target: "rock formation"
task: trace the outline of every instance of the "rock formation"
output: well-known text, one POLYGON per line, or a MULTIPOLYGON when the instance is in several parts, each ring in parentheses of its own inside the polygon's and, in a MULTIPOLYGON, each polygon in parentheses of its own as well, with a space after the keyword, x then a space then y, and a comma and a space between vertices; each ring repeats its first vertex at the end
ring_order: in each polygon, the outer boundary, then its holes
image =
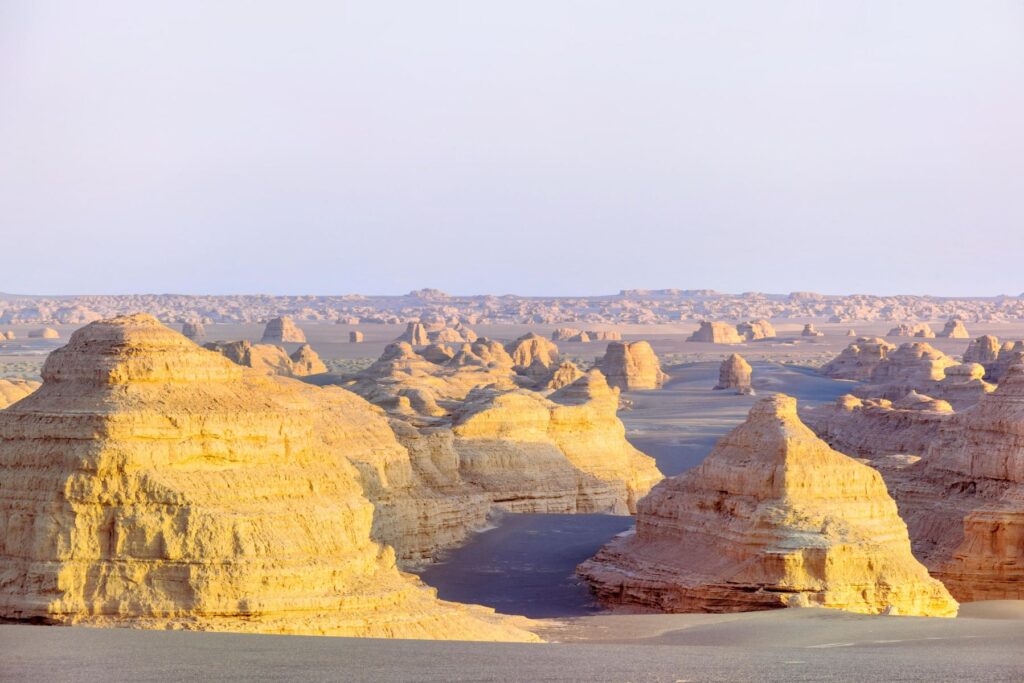
POLYGON ((267 324, 261 342, 265 344, 304 343, 307 341, 304 333, 288 315, 271 319, 267 324))
POLYGON ((292 362, 291 374, 297 377, 326 373, 328 370, 317 353, 312 348, 309 344, 303 344, 289 357, 292 362))
POLYGON ((721 363, 719 381, 714 390, 733 390, 737 393, 744 394, 753 394, 753 389, 751 384, 752 370, 750 365, 741 355, 733 353, 721 363))
POLYGON ((273 344, 254 344, 246 340, 226 342, 221 341, 204 344, 205 349, 219 353, 234 363, 253 369, 263 374, 269 374, 289 377, 296 374, 293 362, 284 348, 273 344))
POLYGON ((819 337, 824 336, 824 333, 817 330, 813 323, 806 323, 802 331, 801 332, 801 336, 808 337, 819 337))
POLYGON ((413 346, 422 346, 430 343, 430 339, 427 331, 424 325, 419 322, 409 322, 406 329, 395 341, 398 342, 405 342, 413 346))
POLYGON ((990 335, 983 335, 971 341, 963 356, 964 363, 979 363, 988 370, 998 359, 1000 351, 1000 345, 997 337, 990 335))
POLYGON ((635 342, 610 342, 604 356, 595 364, 605 375, 609 384, 624 391, 658 389, 670 378, 662 371, 658 358, 648 342, 644 341, 635 342))
POLYGON ((517 372, 538 378, 550 375, 558 365, 560 361, 559 351, 556 345, 545 337, 531 332, 505 345, 505 349, 510 356, 517 372))
POLYGON ((982 365, 975 363, 965 363, 945 368, 945 377, 940 381, 934 395, 949 403, 958 411, 976 404, 986 394, 995 390, 996 385, 984 381, 985 369, 982 365))
POLYGON ((935 334, 932 330, 929 325, 925 323, 909 324, 904 323, 893 328, 885 335, 888 336, 926 338, 935 338, 935 334))
POLYGON ((846 336, 851 337, 856 337, 857 335, 855 330, 851 328, 847 331, 846 336))
POLYGON ((722 344, 731 344, 740 343, 744 340, 738 333, 736 328, 728 323, 720 322, 702 321, 698 330, 693 333, 686 341, 693 342, 700 342, 722 344))
POLYGON ((621 341, 622 337, 621 333, 617 331, 599 331, 591 330, 586 333, 591 341, 621 341))
POLYGON ((966 339, 971 338, 962 320, 956 318, 952 318, 946 322, 942 331, 938 333, 939 337, 947 338, 966 339))
POLYGON ((393 550, 370 540, 376 510, 362 492, 375 461, 383 475, 388 460, 404 456, 381 413, 356 396, 336 388, 322 389, 250 371, 200 347, 145 315, 96 322, 77 331, 67 346, 51 354, 43 368, 44 386, 0 415, 0 618, 54 623, 355 636, 511 640, 536 639, 510 621, 484 608, 442 602, 416 579, 397 570, 393 550))
POLYGON ((59 332, 53 328, 47 327, 45 328, 35 329, 28 332, 28 337, 32 338, 54 340, 60 338, 59 332))
POLYGON ((365 341, 365 336, 363 332, 359 331, 350 331, 349 336, 349 343, 361 343, 365 341))
POLYGON ((749 341, 772 338, 776 337, 776 331, 769 321, 765 319, 756 319, 736 325, 737 332, 744 340, 749 341))
POLYGON ((1006 375, 1011 367, 1019 364, 1024 363, 1024 341, 1008 341, 1003 343, 1000 347, 999 355, 997 360, 989 366, 986 366, 987 371, 986 378, 997 383, 1006 375))
POLYGON ((575 363, 568 361, 562 361, 543 388, 550 390, 556 390, 572 384, 584 374, 575 363))
POLYGON ((858 396, 896 400, 913 391, 931 396, 939 397, 939 382, 944 379, 946 369, 958 364, 955 360, 936 349, 926 342, 908 342, 896 349, 887 353, 884 359, 874 367, 867 384, 858 387, 852 392, 858 396))
POLYGON ((6 340, 8 341, 12 341, 16 339, 16 334, 11 330, 4 332, 0 332, 0 341, 6 340))
POLYGON ((954 616, 958 604, 912 555, 906 527, 878 472, 828 447, 797 419, 795 399, 777 394, 760 400, 751 410, 746 422, 724 437, 699 467, 659 484, 638 506, 636 533, 619 536, 579 568, 580 575, 591 584, 600 599, 606 603, 627 604, 673 612, 733 612, 793 606, 823 606, 871 614, 884 613, 931 616, 954 616))
POLYGON ((189 339, 197 342, 203 339, 206 334, 204 326, 201 322, 195 322, 187 321, 182 324, 182 335, 189 339))
POLYGON ((995 391, 983 397, 977 405, 944 421, 923 458, 917 463, 884 472, 908 526, 916 554, 959 600, 1024 599, 1024 424, 1024 365, 1013 366, 995 391))
POLYGON ((895 350, 896 346, 880 338, 860 337, 846 348, 834 359, 820 368, 820 373, 835 379, 846 379, 862 381, 870 380, 873 372, 886 358, 891 351, 895 350))
POLYGON ((575 328, 561 327, 554 330, 551 335, 551 340, 556 342, 559 341, 569 341, 574 339, 578 339, 583 332, 580 330, 575 328))
POLYGON ((39 388, 40 382, 21 379, 5 378, 0 378, 0 409, 3 409, 29 395, 39 388))
POLYGON ((935 439, 942 424, 954 415, 952 406, 947 402, 912 393, 895 402, 884 399, 861 399, 848 394, 837 399, 835 403, 803 408, 800 415, 805 424, 836 450, 857 457, 871 459, 897 454, 923 455, 935 439))

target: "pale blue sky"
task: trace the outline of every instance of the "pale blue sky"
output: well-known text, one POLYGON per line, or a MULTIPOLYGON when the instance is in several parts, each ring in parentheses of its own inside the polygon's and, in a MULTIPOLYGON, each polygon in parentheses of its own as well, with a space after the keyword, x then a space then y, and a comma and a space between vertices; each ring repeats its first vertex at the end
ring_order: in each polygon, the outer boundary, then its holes
POLYGON ((515 2, 110 1, 0 0, 0 291, 47 293, 183 292, 396 293, 430 285, 455 293, 587 294, 636 287, 716 288, 726 290, 963 294, 1021 293, 1024 286, 1024 3, 1018 1, 694 2, 521 1, 515 2))

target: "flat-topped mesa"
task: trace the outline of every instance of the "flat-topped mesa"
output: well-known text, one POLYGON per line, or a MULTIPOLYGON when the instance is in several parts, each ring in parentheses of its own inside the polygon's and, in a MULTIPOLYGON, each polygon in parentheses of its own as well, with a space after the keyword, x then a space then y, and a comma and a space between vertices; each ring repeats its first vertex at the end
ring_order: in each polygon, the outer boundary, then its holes
POLYGON ((736 612, 794 606, 821 606, 872 614, 883 613, 929 616, 954 616, 958 604, 912 555, 907 530, 878 472, 828 447, 798 420, 795 399, 777 394, 757 401, 745 422, 723 438, 699 467, 660 483, 638 506, 636 533, 616 538, 577 570, 606 604, 628 604, 671 612, 736 612))
POLYGON ((260 343, 274 344, 293 343, 304 343, 307 341, 304 333, 294 322, 289 316, 282 316, 269 320, 266 326, 260 343))
POLYGON ((488 609, 437 601, 434 592, 396 569, 394 551, 371 540, 375 509, 362 492, 376 472, 400 482, 405 451, 396 441, 382 413, 354 394, 335 388, 319 389, 293 380, 258 374, 200 347, 144 314, 92 323, 74 333, 68 345, 52 353, 43 367, 44 386, 0 415, 0 618, 67 624, 380 637, 530 640, 535 638, 488 609))
POLYGON ((744 340, 737 331, 736 327, 728 323, 722 322, 706 321, 702 321, 698 330, 697 330, 685 341, 692 342, 700 342, 722 344, 732 344, 744 342, 744 340))
POLYGON ((363 332, 356 330, 349 332, 349 343, 361 343, 365 341, 365 335, 363 332))
POLYGON ((591 341, 621 341, 622 337, 621 333, 617 331, 605 330, 591 330, 586 332, 591 341))
POLYGON ((938 333, 938 337, 946 338, 965 339, 970 338, 970 335, 962 320, 958 318, 952 318, 945 323, 943 330, 938 333))
POLYGON ((0 342, 5 341, 14 341, 17 337, 15 332, 11 330, 5 331, 0 331, 0 342))
POLYGON ((303 344, 296 351, 291 354, 290 359, 292 363, 292 374, 297 377, 326 373, 328 370, 322 360, 309 344, 303 344))
POLYGON ((405 342, 413 346, 424 346, 430 343, 429 335, 425 326, 419 322, 409 322, 405 331, 399 337, 395 339, 395 342, 405 342))
POLYGON ((1024 599, 1024 414, 1024 365, 1011 368, 996 390, 980 399, 979 403, 945 421, 921 462, 885 474, 910 531, 915 553, 959 600, 1024 599))
POLYGON ((745 341, 753 341, 763 339, 767 339, 776 337, 776 332, 774 328, 768 320, 762 318, 740 323, 736 327, 737 332, 745 341))
POLYGON ((813 323, 806 323, 803 328, 801 332, 801 336, 808 337, 819 337, 824 336, 824 332, 818 331, 813 323))
POLYGON ((915 391, 931 396, 941 397, 939 384, 945 377, 945 369, 958 365, 957 361, 936 349, 926 342, 908 342, 893 351, 888 352, 885 357, 873 370, 867 384, 858 387, 852 392, 859 397, 885 398, 895 400, 900 398, 911 391, 915 391))
POLYGON ((609 384, 624 391, 660 389, 669 378, 661 369, 660 361, 648 342, 644 341, 635 342, 611 342, 607 347, 605 355, 595 364, 604 374, 609 384))
POLYGON ((201 322, 195 321, 187 321, 182 324, 182 335, 191 340, 197 342, 205 338, 206 334, 205 327, 201 322))
POLYGON ((720 367, 718 384, 713 388, 717 390, 733 390, 737 393, 744 394, 754 394, 751 382, 752 376, 752 369, 750 365, 741 355, 733 353, 723 361, 720 367))
POLYGON ((885 336, 928 338, 936 338, 935 334, 927 323, 918 323, 912 324, 902 323, 891 329, 885 336))
POLYGON ((565 327, 555 328, 551 334, 551 340, 556 342, 559 341, 570 341, 578 338, 583 334, 582 330, 575 328, 565 327))
POLYGON ((10 378, 0 378, 0 410, 18 401, 32 393, 41 386, 39 382, 29 380, 10 378))
POLYGON ((835 358, 820 368, 819 373, 835 379, 846 379, 864 381, 870 380, 875 368, 885 360, 889 353, 896 349, 895 345, 876 337, 860 337, 849 345, 835 358))

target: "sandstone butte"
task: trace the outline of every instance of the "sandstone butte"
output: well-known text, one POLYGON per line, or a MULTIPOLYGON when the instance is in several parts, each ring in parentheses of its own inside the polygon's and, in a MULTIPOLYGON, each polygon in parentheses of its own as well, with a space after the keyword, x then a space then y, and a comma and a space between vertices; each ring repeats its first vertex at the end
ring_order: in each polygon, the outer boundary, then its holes
POLYGON ((32 393, 41 386, 39 382, 28 380, 9 378, 0 378, 0 410, 18 401, 32 393))
POLYGON ((803 328, 801 332, 801 336, 810 337, 819 337, 824 336, 824 333, 816 329, 815 325, 812 323, 806 323, 803 328))
POLYGON ((542 336, 531 332, 505 345, 505 349, 511 358, 516 372, 532 377, 542 377, 550 374, 560 363, 560 355, 557 347, 553 342, 542 336))
POLYGON ((929 338, 935 338, 935 334, 927 323, 908 324, 904 323, 892 328, 885 336, 929 338))
POLYGON ((290 316, 283 316, 272 319, 267 323, 261 342, 267 344, 298 343, 304 343, 307 341, 304 333, 294 322, 290 316))
POLYGON ((1024 599, 1024 365, 1012 366, 996 391, 983 397, 978 404, 941 422, 937 433, 921 460, 908 466, 883 470, 910 531, 916 554, 959 600, 1024 599))
POLYGON ((592 371, 552 394, 550 386, 563 368, 560 364, 549 375, 537 378, 515 372, 513 360, 502 344, 484 338, 455 350, 435 345, 416 350, 404 342, 389 345, 376 363, 354 375, 325 375, 309 379, 315 384, 338 383, 388 411, 392 428, 405 449, 409 476, 366 477, 367 494, 377 507, 375 537, 395 547, 401 562, 410 564, 434 557, 439 550, 461 542, 471 530, 485 525, 492 510, 544 513, 627 513, 635 511, 636 502, 662 477, 653 460, 630 445, 617 414, 619 390, 610 388, 600 372, 592 371))
POLYGON ((853 393, 862 397, 879 397, 895 400, 912 391, 935 396, 938 383, 945 378, 946 369, 958 365, 957 361, 925 342, 909 342, 887 353, 884 359, 875 366, 866 384, 857 387, 853 393))
POLYGON ((962 320, 956 318, 952 318, 946 322, 943 330, 938 333, 939 337, 947 338, 966 339, 971 337, 962 320))
POLYGON ((365 341, 365 336, 363 332, 357 330, 355 331, 350 331, 349 336, 349 343, 361 343, 365 341))
POLYGON ((47 326, 46 328, 36 329, 29 331, 27 336, 30 338, 52 339, 59 339, 60 335, 58 331, 47 326))
POLYGON ((724 360, 720 366, 719 381, 714 390, 734 390, 738 393, 745 394, 752 394, 753 390, 751 385, 752 369, 750 365, 742 356, 734 353, 724 360))
POLYGON ((734 326, 724 322, 720 322, 702 321, 699 328, 685 341, 694 342, 700 342, 722 344, 731 344, 740 343, 744 341, 734 326))
POLYGON ((763 339, 767 339, 776 337, 776 332, 774 328, 768 320, 762 318, 738 324, 736 327, 737 332, 745 341, 753 341, 763 339))
POLYGON ((798 420, 795 399, 778 394, 756 402, 745 423, 726 435, 698 468, 660 483, 639 505, 635 533, 618 537, 578 569, 604 603, 627 604, 673 612, 733 612, 793 606, 822 606, 859 612, 931 616, 954 616, 958 607, 944 587, 914 558, 905 526, 877 471, 831 449, 798 420))
POLYGON ((985 369, 984 379, 997 383, 1012 365, 1024 363, 1024 341, 1008 341, 1001 344, 996 336, 984 335, 971 341, 963 356, 963 362, 968 363, 980 363, 985 369))
POLYGON ((876 337, 860 337, 849 345, 835 358, 821 368, 820 372, 825 375, 837 379, 845 379, 865 381, 869 380, 875 368, 885 360, 889 353, 896 349, 895 345, 876 337))
POLYGON ((644 341, 634 342, 612 342, 608 344, 605 355, 597 361, 596 365, 605 375, 609 384, 625 391, 660 389, 669 378, 661 369, 660 361, 648 342, 644 341))
POLYGON ((246 340, 230 342, 210 342, 203 347, 221 354, 233 362, 259 371, 265 374, 273 374, 289 377, 303 377, 327 372, 327 369, 318 355, 308 344, 302 344, 290 357, 284 348, 273 344, 254 344, 246 340))
POLYGON ((421 322, 409 322, 406 329, 395 341, 398 342, 406 342, 413 346, 421 346, 429 344, 430 342, 426 328, 421 322))
POLYGON ((397 569, 393 550, 370 539, 376 510, 363 494, 365 477, 402 479, 404 453, 380 411, 351 393, 335 388, 319 389, 294 380, 259 374, 203 349, 145 314, 93 323, 77 331, 67 346, 52 353, 43 367, 43 387, 0 414, 0 616, 9 619, 72 624, 355 636, 529 641, 537 638, 510 619, 484 608, 439 601, 432 590, 397 569))
POLYGON ((182 329, 181 331, 183 335, 193 341, 198 341, 204 338, 206 333, 203 325, 201 322, 193 321, 187 321, 182 324, 182 329))

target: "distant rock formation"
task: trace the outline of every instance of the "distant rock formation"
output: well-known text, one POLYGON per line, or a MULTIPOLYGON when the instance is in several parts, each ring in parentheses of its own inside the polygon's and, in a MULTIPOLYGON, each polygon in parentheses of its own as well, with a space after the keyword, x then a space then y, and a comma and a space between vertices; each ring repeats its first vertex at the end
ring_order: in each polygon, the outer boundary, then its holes
POLYGON ((936 349, 926 342, 908 342, 896 349, 887 353, 885 357, 873 370, 867 384, 857 387, 853 392, 856 396, 897 400, 912 391, 940 398, 939 382, 945 378, 946 369, 958 364, 956 360, 936 349))
POLYGON ((267 323, 261 342, 265 344, 302 343, 307 342, 306 337, 303 331, 295 325, 294 321, 289 316, 283 316, 272 319, 267 323))
POLYGON ((851 328, 847 331, 846 336, 851 337, 856 337, 857 335, 855 330, 851 328))
POLYGON ((537 640, 510 620, 485 608, 442 602, 415 578, 397 571, 394 551, 371 540, 376 510, 363 493, 376 461, 382 473, 386 458, 392 458, 391 476, 402 477, 396 458, 405 457, 382 413, 352 393, 254 373, 200 347, 145 314, 92 323, 74 333, 68 345, 50 355, 43 368, 44 386, 0 415, 0 618, 66 624, 353 636, 495 640, 537 640))
POLYGON ((576 364, 570 361, 562 361, 546 384, 544 389, 553 390, 557 390, 572 384, 584 374, 576 364))
POLYGON ((12 341, 16 339, 16 335, 14 331, 10 330, 5 331, 7 332, 0 332, 0 341, 6 340, 8 341, 12 341))
POLYGON ((945 338, 968 339, 970 335, 962 320, 954 318, 946 322, 943 330, 937 334, 940 337, 945 338))
POLYGON ((58 331, 49 327, 30 330, 28 333, 28 338, 43 339, 53 340, 61 338, 58 331))
POLYGON ((620 341, 622 337, 621 333, 617 331, 611 331, 591 330, 586 333, 591 341, 620 341))
POLYGON ((204 326, 201 322, 187 322, 182 323, 182 329, 181 333, 187 338, 193 341, 198 341, 204 338, 206 334, 204 326))
POLYGON ((935 338, 935 334, 927 323, 908 324, 904 323, 893 328, 888 332, 886 336, 926 338, 935 338))
POLYGON ((1001 344, 998 359, 987 368, 986 378, 994 382, 1001 382, 1011 368, 1016 365, 1024 363, 1024 341, 1006 341, 1001 344))
POLYGON ((686 341, 691 342, 700 342, 722 344, 731 344, 740 343, 744 340, 737 331, 736 327, 727 323, 721 322, 702 321, 698 330, 693 333, 686 341))
POLYGON ((660 483, 638 506, 636 533, 617 537, 577 570, 605 604, 628 604, 671 612, 734 612, 794 606, 832 607, 856 612, 932 616, 955 616, 958 606, 943 586, 912 556, 906 527, 878 472, 828 447, 798 420, 795 399, 777 394, 760 400, 751 410, 746 422, 725 436, 699 467, 660 483))
POLYGON ((423 346, 430 343, 430 339, 427 331, 424 325, 419 322, 409 322, 406 329, 394 342, 405 342, 413 346, 423 346))
POLYGON ((984 381, 985 370, 982 365, 975 363, 965 363, 945 368, 945 377, 939 381, 935 395, 948 402, 957 410, 961 410, 977 403, 986 394, 995 390, 997 385, 984 381))
POLYGON ((557 346, 545 337, 531 332, 505 345, 505 349, 511 357, 516 372, 537 378, 549 376, 559 364, 560 358, 557 346))
POLYGON ((658 358, 648 342, 643 341, 635 342, 612 342, 608 344, 605 355, 597 361, 596 367, 603 372, 609 385, 625 391, 659 389, 669 378, 662 370, 658 358))
POLYGON ((288 377, 295 375, 293 364, 285 349, 279 346, 271 344, 254 344, 247 340, 226 342, 221 341, 204 344, 205 349, 217 352, 235 363, 255 370, 263 374, 278 375, 288 377))
POLYGON ((361 343, 365 341, 365 336, 363 332, 355 330, 357 331, 349 331, 349 343, 361 343))
POLYGON ((751 383, 752 369, 750 365, 741 355, 733 353, 721 363, 719 375, 719 381, 714 390, 733 390, 737 393, 744 394, 754 394, 751 383))
POLYGON ((767 339, 776 337, 776 332, 774 328, 768 320, 762 318, 741 323, 736 326, 737 333, 746 341, 753 341, 763 339, 767 339))
POLYGON ((964 363, 979 363, 988 370, 998 359, 1000 351, 1000 345, 997 337, 990 335, 983 335, 971 341, 963 356, 964 363))
POLYGON ((39 388, 40 383, 35 381, 11 378, 0 378, 0 409, 3 409, 29 395, 39 388))
POLYGON ((302 344, 290 357, 292 364, 291 373, 295 376, 306 376, 325 373, 329 370, 319 356, 312 348, 309 344, 302 344))
POLYGON ((818 331, 813 323, 806 323, 803 328, 801 332, 801 336, 808 337, 819 337, 824 336, 824 332, 818 331))
POLYGON ((578 339, 583 332, 579 329, 566 327, 561 327, 554 330, 551 335, 551 340, 556 342, 559 341, 569 341, 574 339, 578 339))
POLYGON ((880 338, 874 337, 860 337, 846 348, 835 358, 820 368, 821 374, 837 379, 846 379, 862 381, 870 380, 873 372, 887 357, 889 353, 896 349, 896 346, 880 338))

